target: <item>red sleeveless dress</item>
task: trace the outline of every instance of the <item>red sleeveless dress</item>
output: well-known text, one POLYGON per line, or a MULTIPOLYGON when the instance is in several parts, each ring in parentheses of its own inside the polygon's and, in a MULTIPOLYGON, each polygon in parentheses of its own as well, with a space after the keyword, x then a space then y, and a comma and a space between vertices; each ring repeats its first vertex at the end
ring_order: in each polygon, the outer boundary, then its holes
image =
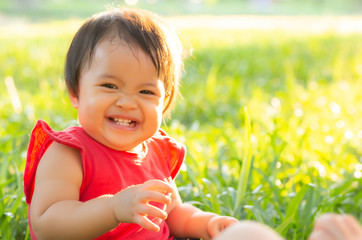
MULTIPOLYGON (((175 178, 180 168, 185 156, 185 149, 184 145, 169 137, 164 131, 160 130, 151 138, 145 141, 144 151, 140 153, 132 153, 121 151, 117 151, 101 144, 93 139, 80 127, 71 127, 59 132, 52 130, 43 120, 38 120, 32 132, 28 150, 26 166, 24 174, 24 190, 27 204, 30 206, 34 189, 34 185, 37 167, 43 155, 49 146, 54 141, 80 150, 83 169, 83 181, 80 190, 80 196, 79 200, 83 202, 107 194, 115 194, 121 190, 131 185, 140 184, 152 179, 169 180, 175 178)), ((121 223, 118 227, 96 239, 131 239, 135 240, 158 239, 173 239, 169 235, 169 228, 164 220, 159 225, 161 230, 157 233, 142 228, 136 224, 121 223)), ((29 220, 30 231, 32 239, 36 239, 31 228, 30 218, 29 220)), ((163 207, 160 203, 157 207, 163 207)))

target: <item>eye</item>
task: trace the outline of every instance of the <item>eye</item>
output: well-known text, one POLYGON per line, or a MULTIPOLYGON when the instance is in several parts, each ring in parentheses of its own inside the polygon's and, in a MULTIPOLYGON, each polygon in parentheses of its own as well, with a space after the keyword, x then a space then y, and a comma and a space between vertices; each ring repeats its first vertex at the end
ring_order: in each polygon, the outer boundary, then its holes
POLYGON ((101 86, 107 88, 113 89, 117 89, 117 86, 111 83, 104 83, 106 84, 102 84, 101 86))
POLYGON ((141 90, 140 93, 150 95, 155 95, 155 93, 149 90, 141 90))

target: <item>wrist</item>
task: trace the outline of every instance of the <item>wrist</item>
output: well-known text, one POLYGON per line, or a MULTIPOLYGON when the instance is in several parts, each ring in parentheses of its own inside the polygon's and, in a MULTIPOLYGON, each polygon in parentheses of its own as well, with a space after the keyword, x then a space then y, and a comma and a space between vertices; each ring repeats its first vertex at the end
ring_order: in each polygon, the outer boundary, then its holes
POLYGON ((113 214, 114 220, 117 224, 121 223, 121 216, 122 214, 116 211, 117 207, 116 206, 119 201, 118 198, 120 198, 116 195, 118 194, 114 195, 109 195, 109 204, 110 210, 111 210, 113 214))

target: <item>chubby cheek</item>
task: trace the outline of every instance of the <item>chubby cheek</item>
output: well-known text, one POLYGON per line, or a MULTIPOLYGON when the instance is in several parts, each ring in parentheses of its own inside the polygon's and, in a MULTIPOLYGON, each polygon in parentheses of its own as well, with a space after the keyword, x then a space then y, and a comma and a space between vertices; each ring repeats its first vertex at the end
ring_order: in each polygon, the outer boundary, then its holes
POLYGON ((107 98, 101 96, 97 96, 94 94, 88 94, 83 96, 85 97, 82 99, 80 99, 80 105, 82 105, 84 109, 88 110, 90 112, 95 112, 92 110, 100 110, 104 108, 107 102, 107 98), (82 101, 83 99, 83 103, 82 101))
POLYGON ((79 120, 82 120, 83 124, 85 121, 89 121, 93 122, 98 120, 97 119, 103 114, 102 100, 94 98, 95 97, 88 97, 88 99, 80 99, 78 110, 78 116, 79 120))

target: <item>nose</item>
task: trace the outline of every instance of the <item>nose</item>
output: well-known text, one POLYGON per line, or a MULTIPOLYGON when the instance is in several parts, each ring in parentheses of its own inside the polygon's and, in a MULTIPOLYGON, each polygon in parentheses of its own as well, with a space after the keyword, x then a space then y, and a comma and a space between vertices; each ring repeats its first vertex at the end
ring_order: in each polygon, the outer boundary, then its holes
POLYGON ((126 109, 135 109, 137 107, 137 103, 133 96, 129 94, 121 93, 116 102, 116 105, 121 108, 126 109))

